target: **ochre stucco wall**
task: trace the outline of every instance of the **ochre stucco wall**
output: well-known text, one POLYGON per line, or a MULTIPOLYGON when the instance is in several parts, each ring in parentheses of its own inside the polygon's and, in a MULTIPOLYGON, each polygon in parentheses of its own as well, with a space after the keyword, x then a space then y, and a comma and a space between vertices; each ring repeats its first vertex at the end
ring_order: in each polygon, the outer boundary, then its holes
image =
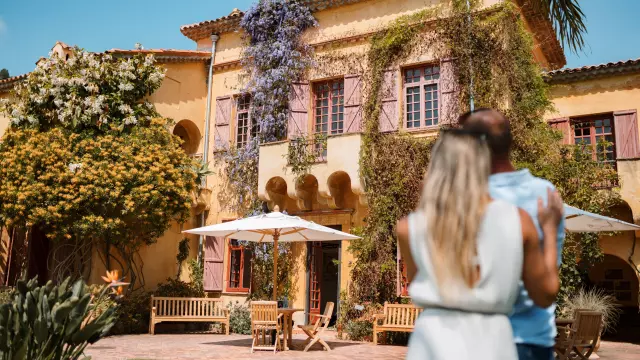
MULTIPOLYGON (((640 108, 640 74, 632 74, 573 82, 569 84, 555 85, 551 87, 550 94, 555 110, 546 115, 547 119, 581 116, 640 108)), ((631 213, 616 211, 613 215, 623 220, 636 223, 640 222, 640 159, 617 160, 617 169, 621 186, 620 193, 622 198, 630 208, 631 213)), ((634 264, 640 265, 640 248, 637 243, 634 247, 634 236, 640 236, 640 232, 624 232, 614 236, 601 236, 600 243, 604 253, 618 257, 627 263, 630 257, 634 264)))
MULTIPOLYGON (((2 114, 0 114, 0 138, 1 138, 5 131, 9 126, 10 120, 9 122, 9 118, 2 114)), ((10 92, 6 91, 0 91, 0 100, 4 99, 8 99, 10 96, 10 92)))

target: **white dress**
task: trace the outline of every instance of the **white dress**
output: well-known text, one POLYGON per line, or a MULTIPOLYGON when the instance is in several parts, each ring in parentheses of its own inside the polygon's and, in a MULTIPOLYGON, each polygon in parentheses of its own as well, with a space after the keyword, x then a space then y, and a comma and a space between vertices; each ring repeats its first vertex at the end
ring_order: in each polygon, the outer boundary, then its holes
POLYGON ((457 292, 454 301, 445 301, 440 295, 438 285, 430 259, 424 215, 419 212, 409 215, 410 246, 412 255, 416 263, 417 273, 409 288, 409 293, 414 303, 425 309, 418 319, 409 343, 407 359, 416 360, 513 360, 518 359, 508 315, 511 312, 518 293, 518 285, 521 278, 523 255, 523 243, 520 218, 517 207, 496 199, 488 205, 478 236, 478 261, 480 268, 480 279, 474 288, 453 284, 447 285, 449 290, 457 292))

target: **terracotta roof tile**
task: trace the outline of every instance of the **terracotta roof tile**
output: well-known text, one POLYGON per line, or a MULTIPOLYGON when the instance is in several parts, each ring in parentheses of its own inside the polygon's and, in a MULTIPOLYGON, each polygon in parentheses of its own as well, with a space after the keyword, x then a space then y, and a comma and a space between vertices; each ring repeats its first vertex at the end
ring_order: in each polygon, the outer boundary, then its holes
POLYGON ((549 72, 545 74, 548 83, 564 83, 602 77, 640 72, 640 58, 594 65, 590 65, 574 68, 566 68, 549 72))
POLYGON ((157 61, 163 62, 184 61, 202 61, 209 60, 211 56, 211 51, 186 50, 178 49, 143 49, 139 50, 133 49, 129 50, 123 49, 111 49, 104 52, 116 56, 129 57, 138 54, 153 54, 157 61))
POLYGON ((22 81, 28 77, 29 73, 28 73, 8 78, 0 80, 0 92, 7 91, 12 89, 15 83, 22 81))
MULTIPOLYGON (((197 23, 181 26, 181 33, 194 41, 209 37, 212 34, 219 34, 227 32, 231 32, 239 29, 239 24, 245 13, 235 8, 229 15, 221 17, 217 19, 204 21, 197 23)), ((357 3, 370 0, 301 0, 301 2, 310 8, 314 12, 334 7, 357 3)))

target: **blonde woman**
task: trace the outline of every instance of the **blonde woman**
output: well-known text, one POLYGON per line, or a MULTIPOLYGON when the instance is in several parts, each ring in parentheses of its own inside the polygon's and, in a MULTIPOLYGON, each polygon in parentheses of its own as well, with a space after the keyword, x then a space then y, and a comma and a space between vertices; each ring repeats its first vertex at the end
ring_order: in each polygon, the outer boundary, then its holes
POLYGON ((553 303, 559 289, 556 238, 557 228, 563 216, 562 200, 556 192, 549 190, 546 205, 539 199, 538 219, 543 231, 543 248, 541 249, 537 231, 531 217, 524 211, 504 201, 492 199, 489 194, 490 154, 484 135, 462 130, 450 130, 442 133, 432 152, 432 157, 425 178, 421 201, 416 212, 398 223, 398 240, 411 283, 409 291, 414 302, 425 309, 418 320, 409 345, 407 359, 450 360, 513 360, 518 358, 508 317, 518 295, 518 282, 522 279, 531 299, 539 306, 546 307, 553 303))

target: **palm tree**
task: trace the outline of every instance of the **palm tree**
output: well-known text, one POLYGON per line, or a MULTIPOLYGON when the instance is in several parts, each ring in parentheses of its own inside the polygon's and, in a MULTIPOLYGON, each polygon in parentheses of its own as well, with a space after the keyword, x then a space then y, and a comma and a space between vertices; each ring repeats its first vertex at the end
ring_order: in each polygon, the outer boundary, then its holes
POLYGON ((551 21, 554 29, 560 38, 562 46, 567 48, 571 51, 575 53, 583 49, 585 45, 584 35, 586 34, 585 16, 579 5, 579 0, 526 0, 522 2, 528 3, 542 11, 551 21))

